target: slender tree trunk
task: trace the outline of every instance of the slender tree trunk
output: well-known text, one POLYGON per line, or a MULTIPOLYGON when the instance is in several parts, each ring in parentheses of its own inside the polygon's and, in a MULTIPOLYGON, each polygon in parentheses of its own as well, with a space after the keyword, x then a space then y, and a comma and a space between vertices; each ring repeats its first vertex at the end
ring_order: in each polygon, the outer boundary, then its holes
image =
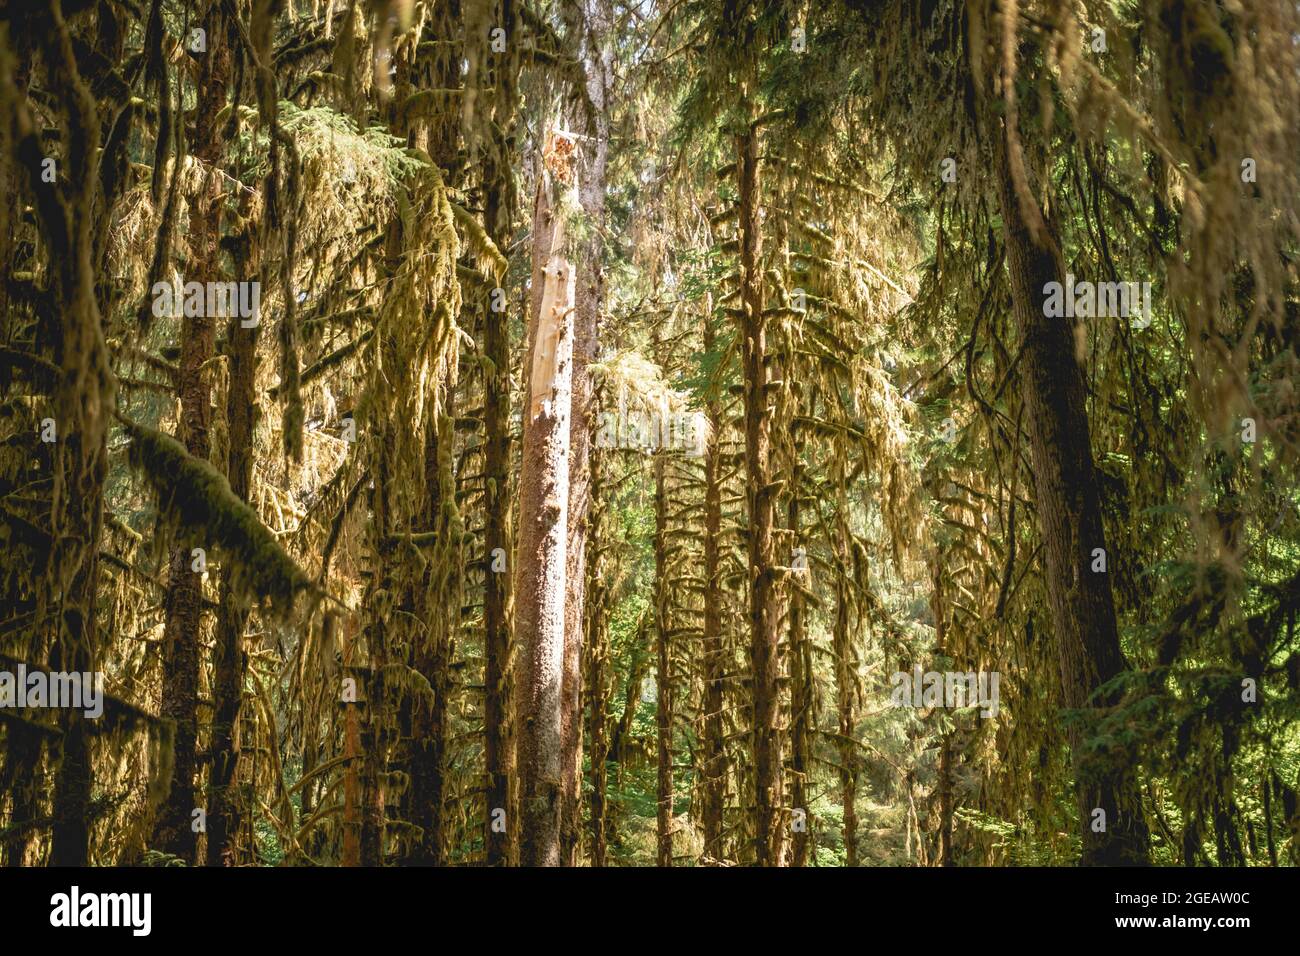
MULTIPOLYGON (((208 547, 204 541, 176 545, 171 554, 165 609, 162 714, 176 724, 171 788, 154 834, 155 847, 194 863, 197 839, 193 826, 197 766, 198 704, 201 644, 202 575, 193 569, 191 547, 208 547)), ((203 25, 212 41, 211 52, 201 60, 193 154, 205 165, 202 190, 191 205, 188 242, 193 255, 187 279, 202 282, 221 280, 220 239, 222 181, 218 169, 222 146, 220 114, 226 103, 229 67, 229 45, 224 42, 225 20, 220 4, 212 3, 203 25)), ((206 461, 210 454, 211 384, 207 367, 215 347, 215 317, 204 314, 181 319, 181 353, 178 383, 181 405, 180 436, 190 456, 206 461)))
POLYGON ((411 820, 421 831, 409 861, 417 865, 436 866, 443 865, 444 787, 446 768, 447 704, 450 688, 449 666, 460 605, 460 589, 454 579, 461 565, 455 523, 447 518, 447 509, 454 508, 455 486, 452 463, 454 386, 445 388, 442 406, 427 427, 424 468, 426 495, 421 523, 423 529, 437 534, 437 552, 431 556, 415 602, 420 623, 411 665, 430 683, 431 698, 412 701, 412 721, 410 806, 411 820))
MULTIPOLYGON (((344 751, 345 762, 343 775, 344 803, 343 817, 342 866, 352 867, 361 866, 361 803, 362 797, 361 774, 361 703, 343 701, 344 751)), ((343 623, 341 632, 342 674, 355 680, 357 676, 354 667, 356 648, 353 620, 350 615, 343 623)), ((338 625, 338 618, 332 614, 327 614, 324 624, 326 635, 338 625)))
POLYGON ((581 832, 582 698, 582 647, 586 576, 586 549, 591 501, 590 454, 592 415, 592 382, 588 366, 596 359, 599 318, 604 296, 605 185, 610 126, 608 100, 612 78, 612 49, 607 42, 613 15, 607 0, 581 0, 581 10, 570 6, 566 20, 583 38, 580 52, 586 91, 578 111, 579 126, 589 139, 578 195, 591 232, 580 252, 574 319, 569 496, 563 699, 564 808, 563 855, 569 866, 577 863, 581 832))
POLYGON ((534 220, 534 302, 529 395, 524 409, 523 446, 519 484, 520 522, 516 562, 515 603, 521 647, 517 710, 520 721, 518 744, 521 814, 521 864, 528 866, 560 866, 563 804, 563 683, 570 412, 573 336, 574 269, 565 255, 563 220, 553 214, 549 173, 540 172, 534 220))
MULTIPOLYGON (((450 675, 463 591, 460 517, 457 512, 454 448, 455 376, 428 384, 426 400, 432 413, 426 427, 423 467, 423 498, 417 520, 417 530, 433 533, 435 541, 424 571, 414 588, 413 604, 418 622, 411 649, 410 666, 428 681, 432 695, 403 701, 412 730, 408 756, 410 780, 408 818, 420 831, 408 850, 407 863, 436 867, 444 864, 445 793, 450 675)), ((456 109, 439 110, 426 122, 406 122, 395 105, 412 92, 417 68, 404 54, 397 59, 395 84, 399 94, 394 98, 390 128, 412 146, 425 146, 447 185, 458 186, 457 145, 460 124, 456 109)), ((461 60, 450 43, 436 46, 430 67, 433 88, 456 89, 461 83, 461 60)), ((457 3, 440 0, 431 8, 434 35, 452 37, 458 18, 457 3)))
MULTIPOLYGON (((839 730, 839 771, 843 824, 843 836, 847 867, 858 866, 858 823, 856 811, 857 765, 856 747, 853 738, 856 722, 856 681, 854 675, 854 662, 850 631, 850 599, 848 583, 845 577, 849 557, 848 548, 836 548, 842 572, 837 576, 835 617, 832 638, 834 652, 839 730)), ((847 527, 841 523, 842 533, 847 533, 847 527)))
MULTIPOLYGON (((514 498, 511 492, 511 372, 510 319, 506 310, 504 270, 493 277, 501 291, 499 306, 492 302, 485 315, 483 351, 489 362, 484 378, 484 543, 486 568, 484 596, 484 786, 485 798, 484 841, 486 863, 490 866, 507 866, 517 851, 518 816, 513 785, 515 767, 510 700, 511 596, 514 561, 506 559, 511 547, 511 524, 514 498)), ((492 135, 498 137, 493 148, 483 151, 484 226, 498 249, 508 250, 517 198, 508 159, 515 153, 514 126, 519 99, 517 87, 519 59, 492 60, 492 135)), ((501 0, 497 21, 510 37, 518 26, 516 0, 501 0)), ((467 22, 477 14, 473 9, 462 7, 460 12, 467 22)))
POLYGON ((758 138, 754 124, 736 139, 740 180, 740 219, 741 293, 745 313, 741 330, 744 383, 744 413, 747 471, 750 659, 753 697, 752 740, 755 782, 755 859, 759 866, 780 866, 783 858, 780 820, 782 792, 782 747, 779 724, 779 597, 775 575, 773 532, 777 486, 773 481, 770 460, 771 449, 767 381, 766 319, 763 313, 763 290, 758 138))
MULTIPOLYGON (((484 839, 488 866, 506 865, 510 846, 510 824, 515 814, 510 802, 510 780, 514 767, 509 732, 508 664, 510 647, 509 611, 511 563, 504 560, 509 549, 510 477, 510 351, 508 315, 489 307, 485 316, 484 353, 491 363, 485 375, 485 554, 484 637, 485 653, 485 781, 486 807, 484 839)), ((485 223, 498 248, 504 248, 508 228, 503 215, 504 174, 492 165, 486 174, 485 223)))
MULTIPOLYGON (((206 858, 208 866, 231 865, 239 860, 238 839, 242 821, 241 806, 233 790, 241 755, 239 726, 247 664, 243 638, 249 615, 247 602, 234 590, 231 571, 223 570, 218 618, 214 688, 215 707, 211 749, 213 755, 209 804, 206 858)), ((259 326, 244 328, 237 317, 229 323, 229 379, 226 410, 229 441, 228 478, 232 492, 247 503, 250 499, 256 417, 255 385, 259 326)), ((239 259, 246 268, 252 263, 241 255, 239 259)))
MULTIPOLYGON (((810 771, 810 748, 813 693, 810 650, 807 638, 802 595, 800 589, 801 581, 792 582, 789 610, 787 614, 791 668, 790 678, 792 703, 791 738, 791 795, 793 807, 803 811, 801 826, 792 833, 791 865, 799 867, 806 866, 809 858, 811 830, 813 822, 808 799, 808 775, 810 771)), ((801 547, 798 494, 801 478, 797 449, 792 477, 793 490, 788 505, 788 521, 795 547, 801 547)))
MULTIPOLYGON (((102 238, 106 232, 105 217, 95 213, 116 199, 110 178, 119 158, 108 146, 101 151, 101 134, 117 117, 111 109, 102 117, 91 89, 107 75, 108 45, 102 40, 85 78, 59 3, 7 9, 19 49, 37 48, 46 68, 49 101, 59 107, 49 122, 35 119, 28 108, 26 66, 10 72, 14 50, 4 50, 5 69, 0 70, 0 103, 13 170, 24 170, 41 237, 40 257, 49 265, 49 312, 38 339, 52 343, 58 372, 51 403, 59 436, 51 453, 53 478, 49 520, 52 543, 46 572, 36 590, 35 617, 48 621, 50 670, 93 671, 99 662, 101 645, 95 624, 99 549, 103 518, 103 490, 107 467, 106 435, 114 404, 114 381, 109 366, 98 295, 102 274, 102 238), (58 131, 63 151, 57 189, 42 181, 41 162, 50 152, 42 131, 58 131)), ((88 721, 79 709, 66 709, 59 717, 60 740, 49 754, 55 777, 50 864, 58 866, 83 866, 89 863, 91 774, 88 721)), ((111 34, 116 21, 110 12, 99 26, 111 34)), ((7 47, 16 42, 7 29, 3 38, 7 47)))
MULTIPOLYGON (((954 866, 952 845, 954 800, 953 789, 952 756, 954 731, 950 729, 941 732, 938 778, 935 786, 939 804, 939 844, 938 865, 945 867, 954 866)), ((935 626, 935 649, 937 656, 946 657, 947 622, 945 605, 944 572, 942 565, 936 564, 932 578, 931 611, 935 626)))
MULTIPOLYGON (((586 660, 586 675, 585 684, 589 698, 589 729, 591 774, 590 817, 590 858, 592 867, 606 866, 608 836, 606 820, 607 809, 608 762, 610 751, 608 717, 608 662, 609 648, 608 625, 609 604, 607 591, 601 574, 602 516, 598 510, 593 510, 587 543, 589 584, 588 593, 588 611, 586 617, 587 638, 584 649, 586 660)), ((602 465, 600 453, 593 451, 591 463, 591 482, 594 499, 600 490, 602 465)))
POLYGON ((659 867, 672 867, 673 782, 672 759, 672 735, 673 711, 670 600, 668 592, 667 543, 667 502, 665 484, 666 452, 661 449, 655 455, 654 470, 655 492, 654 502, 655 514, 654 557, 655 565, 655 607, 657 664, 656 669, 657 692, 656 711, 657 744, 656 781, 656 860, 659 867))
POLYGON ((357 682, 360 711, 359 727, 360 793, 359 866, 378 866, 384 863, 388 753, 392 735, 388 715, 390 705, 386 678, 390 662, 389 618, 376 612, 378 593, 392 594, 396 584, 391 570, 395 565, 389 492, 393 485, 386 449, 394 446, 386 433, 373 436, 378 450, 375 455, 374 485, 371 497, 372 522, 369 536, 375 559, 376 570, 362 602, 369 616, 364 632, 369 664, 357 682))
MULTIPOLYGON (((723 676, 725 659, 722 628, 723 589, 719 569, 719 550, 721 527, 720 445, 723 423, 719 398, 711 396, 706 407, 710 433, 705 453, 704 552, 705 594, 703 628, 703 686, 704 742, 702 766, 703 784, 702 812, 704 837, 704 856, 715 862, 723 858, 723 813, 726 784, 726 757, 724 748, 723 707, 723 676)), ((705 354, 712 354, 717 345, 709 308, 704 321, 703 346, 705 354)))

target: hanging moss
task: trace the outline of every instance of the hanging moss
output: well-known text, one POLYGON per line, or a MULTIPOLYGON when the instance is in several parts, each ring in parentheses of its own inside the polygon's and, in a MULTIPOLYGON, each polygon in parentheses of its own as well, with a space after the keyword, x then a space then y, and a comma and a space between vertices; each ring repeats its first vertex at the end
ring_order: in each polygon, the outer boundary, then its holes
POLYGON ((476 217, 457 203, 448 203, 461 230, 462 237, 482 262, 491 267, 492 273, 498 282, 504 274, 507 266, 507 261, 476 217))
POLYGON ((231 491, 227 478, 206 462, 190 456, 179 442, 164 433, 123 419, 123 425, 131 440, 129 455, 133 467, 144 475, 158 496, 160 509, 179 526, 180 534, 197 542, 209 541, 233 557, 232 566, 237 569, 241 590, 256 591, 278 612, 288 612, 297 593, 310 587, 309 579, 281 547, 273 533, 261 522, 254 510, 231 491))

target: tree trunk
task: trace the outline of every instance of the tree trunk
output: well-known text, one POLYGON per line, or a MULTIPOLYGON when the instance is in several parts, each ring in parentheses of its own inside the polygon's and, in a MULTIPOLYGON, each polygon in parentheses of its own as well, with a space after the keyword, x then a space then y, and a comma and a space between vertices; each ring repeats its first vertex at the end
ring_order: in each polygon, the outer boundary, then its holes
MULTIPOLYGON (((574 319, 569 497, 563 698, 564 807, 563 852, 566 863, 576 866, 581 833, 582 697, 582 659, 586 574, 586 548, 591 500, 590 455, 592 384, 588 366, 596 360, 599 318, 604 296, 604 270, 605 186, 610 126, 608 100, 612 78, 612 49, 607 42, 613 15, 607 0, 582 0, 580 57, 585 81, 585 97, 578 109, 578 124, 590 141, 580 183, 579 200, 590 227, 589 238, 580 249, 574 319)), ((570 27, 578 26, 569 15, 570 27)))
MULTIPOLYGON (((218 618, 214 688, 215 706, 211 748, 213 755, 209 804, 206 859, 209 866, 232 865, 239 859, 238 838, 242 820, 241 806, 233 791, 240 760, 239 726, 247 664, 243 638, 249 615, 247 602, 234 591, 231 572, 223 570, 218 618)), ((229 325, 229 379, 227 399, 227 424, 229 440, 228 478, 232 492, 245 502, 250 502, 255 426, 258 412, 255 397, 258 327, 244 328, 236 317, 229 325)), ((243 266, 251 264, 241 257, 243 266)))
MULTIPOLYGON (((193 570, 191 547, 209 548, 205 541, 176 544, 171 554, 165 609, 162 715, 176 722, 171 789, 154 833, 154 847, 194 863, 197 840, 193 822, 197 765, 198 705, 201 647, 202 574, 193 570)), ((230 46, 224 42, 225 20, 220 4, 212 3, 204 22, 213 50, 201 60, 193 154, 206 168, 201 190, 190 207, 188 243, 192 254, 187 280, 204 282, 221 280, 220 241, 222 182, 218 169, 223 142, 219 114, 226 105, 230 46)), ((181 318, 181 351, 178 387, 181 404, 179 435, 190 455, 206 461, 210 454, 211 385, 207 368, 215 347, 215 317, 203 314, 181 318)))
MULTIPOLYGON (((590 816, 590 861, 593 868, 606 866, 608 837, 606 824, 608 772, 607 762, 610 754, 608 717, 608 666, 609 646, 608 623, 609 608, 608 593, 601 575, 602 519, 601 511, 593 510, 587 543, 589 584, 586 620, 587 638, 584 648, 585 664, 585 685, 589 699, 589 728, 591 775, 590 816)), ((602 466, 601 453, 593 452, 591 463, 591 483, 594 499, 600 490, 602 466)))
MULTIPOLYGON (((704 856, 715 862, 723 858, 723 813, 726 784, 726 757, 724 748, 723 707, 723 677, 725 660, 722 627, 723 588, 719 571, 719 549, 721 522, 720 445, 723 423, 719 399, 712 395, 706 407, 710 432, 705 455, 704 538, 703 542, 705 589, 703 629, 703 691, 704 741, 702 765, 703 787, 702 811, 704 856)), ((709 308, 704 320, 703 347, 705 355, 712 354, 717 345, 709 308)))
MULTIPOLYGON (((791 795, 793 808, 804 811, 800 827, 792 832, 791 865, 798 867, 807 866, 810 848, 812 816, 808 803, 808 775, 811 769, 810 749, 813 690, 812 660, 807 638, 800 581, 796 580, 791 587, 788 614, 791 698, 791 795)), ((801 479, 801 471, 798 459, 799 452, 794 450, 795 459, 792 471, 792 492, 788 506, 788 521, 795 547, 801 547, 798 495, 801 479)))
MULTIPOLYGON (((836 581, 836 607, 832 639, 834 653, 838 709, 840 766, 839 771, 846 867, 858 866, 858 851, 856 801, 857 773, 857 753, 853 738, 856 722, 856 683, 854 675, 854 663, 849 626, 849 587, 843 570, 836 581)), ((837 549, 842 568, 846 568, 847 549, 837 549)))
MULTIPOLYGON (((361 866, 361 806, 362 796, 361 773, 361 703, 344 701, 341 705, 343 710, 345 764, 343 774, 344 799, 342 853, 341 864, 346 867, 361 866)), ((323 625, 327 640, 330 632, 341 626, 340 639, 343 675, 356 679, 354 667, 356 655, 355 626, 351 614, 342 623, 334 614, 327 614, 323 625)))
MULTIPOLYGON (((1106 707, 1113 699, 1093 699, 1096 689, 1124 670, 1109 576, 1091 571, 1093 548, 1105 548, 1097 481, 1092 460, 1084 378, 1076 355, 1074 330, 1067 321, 1044 315, 1045 284, 1062 280, 1054 249, 1036 242, 1013 183, 1004 135, 997 137, 1000 206, 1003 219, 1014 312, 1023 339, 1022 396, 1027 409, 1038 518, 1046 556, 1048 597, 1059 662, 1064 707, 1073 709, 1106 707)), ((1135 778, 1121 769, 1089 766, 1083 758, 1084 735, 1076 724, 1069 733, 1075 774, 1084 866, 1147 863, 1147 832, 1135 778), (1093 832, 1094 811, 1105 811, 1105 832, 1093 832)), ((1056 245, 1055 229, 1048 223, 1050 243, 1056 245)))
POLYGON ((741 288, 744 316, 741 330, 744 383, 744 415, 747 471, 750 658, 753 702, 751 731, 755 781, 755 862, 761 866, 781 865, 783 841, 779 818, 782 795, 782 747, 778 722, 779 705, 778 660, 779 597, 776 585, 773 534, 776 491, 770 465, 770 417, 767 392, 766 318, 763 313, 762 238, 760 208, 758 137, 752 122, 736 140, 739 167, 741 288))
POLYGON ((667 547, 667 502, 665 488, 666 452, 661 448, 655 455, 654 470, 655 494, 655 533, 654 538, 656 650, 657 654, 656 677, 657 687, 656 710, 657 745, 656 778, 656 862, 659 867, 672 867, 673 780, 672 751, 673 700, 671 671, 672 661, 670 641, 671 626, 668 588, 667 547))
POLYGON ((377 610, 380 595, 392 594, 396 584, 393 575, 395 545, 391 543, 391 505, 388 492, 393 486, 386 449, 393 447, 393 441, 382 432, 374 437, 378 450, 375 455, 374 487, 371 496, 372 521, 369 536, 376 567, 362 602, 368 617, 364 632, 368 664, 358 675, 360 790, 359 865, 373 867, 384 863, 388 753, 393 734, 388 715, 391 706, 386 680, 390 663, 390 619, 377 610))
POLYGON ((421 829, 408 861, 416 865, 435 866, 443 865, 444 782, 446 775, 447 700, 450 690, 449 669, 461 599, 455 578, 461 565, 457 530, 446 516, 446 508, 454 507, 455 481, 452 468, 453 414, 454 387, 448 386, 434 416, 427 426, 424 472, 426 494, 421 522, 422 529, 437 534, 436 552, 431 555, 416 596, 415 605, 419 622, 411 666, 429 682, 432 698, 411 701, 413 735, 410 759, 410 821, 421 829))
MULTIPOLYGON (((416 530, 434 534, 435 544, 412 597, 418 623, 411 647, 410 666, 428 681, 432 695, 403 701, 410 722, 408 818, 420 831, 408 850, 407 863, 436 867, 444 864, 445 792, 450 676, 463 592, 460 518, 457 512, 454 437, 455 376, 428 383, 426 401, 432 413, 426 427, 423 467, 423 493, 416 530)), ((413 146, 424 144, 448 187, 459 186, 457 153, 460 122, 455 109, 439 110, 425 122, 407 123, 395 105, 412 92, 417 68, 405 54, 397 59, 391 129, 413 146)), ((451 44, 437 45, 428 68, 433 88, 454 89, 461 83, 461 61, 451 44)), ((452 36, 457 23, 456 3, 440 0, 431 9, 434 36, 452 36)))
MULTIPOLYGON (((938 777, 935 788, 939 806, 939 818, 938 833, 939 841, 938 866, 949 867, 954 865, 952 843, 954 802, 952 761, 955 729, 941 731, 938 777)), ((946 644, 947 628, 944 581, 944 568, 937 564, 932 574, 931 611, 935 628, 935 654, 940 657, 948 657, 946 644)))
MULTIPOLYGON (((491 363, 485 378, 485 519, 484 542, 486 567, 484 605, 485 698, 484 705, 486 814, 484 835, 487 864, 496 867, 507 864, 514 813, 510 800, 510 781, 514 768, 509 732, 508 664, 510 649, 509 601, 512 565, 503 559, 509 550, 510 480, 510 354, 508 314, 490 307, 485 314, 484 353, 491 363)), ((503 249, 508 233, 503 201, 505 178, 493 164, 486 173, 485 223, 493 240, 503 249)))
POLYGON ((529 392, 524 411, 522 460, 519 483, 520 525, 516 563, 515 598, 521 654, 517 709, 520 720, 518 743, 521 814, 520 862, 526 866, 560 866, 563 801, 563 714, 564 632, 569 461, 569 437, 573 336, 574 269, 566 257, 563 220, 553 215, 549 172, 540 172, 534 226, 534 309, 532 320, 529 392))

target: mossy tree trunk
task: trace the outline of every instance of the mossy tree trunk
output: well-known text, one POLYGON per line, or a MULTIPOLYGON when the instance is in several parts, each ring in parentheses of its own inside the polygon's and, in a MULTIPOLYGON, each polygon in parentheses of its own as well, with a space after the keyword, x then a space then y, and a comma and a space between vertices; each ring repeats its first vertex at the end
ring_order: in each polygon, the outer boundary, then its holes
MULTIPOLYGON (((1105 549, 1098 483, 1092 456, 1085 383, 1076 354, 1076 336, 1071 321, 1045 315, 1044 300, 1047 284, 1062 281, 1057 233, 1041 209, 1036 211, 1045 233, 1036 236, 1013 179, 1006 125, 996 136, 999 205, 1003 220, 1014 315, 1022 338, 1022 394, 1026 407, 1040 530, 1046 560, 1049 607, 1058 657, 1064 707, 1096 711, 1116 702, 1112 695, 1097 697, 1097 690, 1125 669, 1109 575, 1093 570, 1094 549, 1105 549)), ((1074 762, 1078 821, 1085 865, 1133 865, 1147 862, 1148 836, 1135 779, 1128 771, 1090 765, 1085 758, 1086 734, 1076 721, 1067 733, 1074 762), (1104 812, 1104 830, 1093 826, 1097 810, 1104 812)))
MULTIPOLYGON (((165 611, 162 714, 176 723, 171 789, 160 814, 153 838, 154 847, 193 863, 197 845, 194 810, 207 802, 196 802, 199 687, 202 643, 203 575, 194 569, 193 548, 210 549, 210 541, 176 541, 170 554, 165 611)), ((214 282, 223 278, 220 248, 223 196, 220 160, 224 141, 219 117, 226 104, 230 62, 225 16, 220 3, 211 3, 202 24, 211 43, 200 61, 192 155, 202 164, 203 174, 198 194, 191 200, 187 244, 191 254, 184 264, 187 281, 214 282)), ((181 409, 178 436, 191 456, 206 461, 211 453, 212 382, 209 362, 214 354, 216 319, 203 309, 201 315, 181 317, 181 350, 178 389, 181 409)))
POLYGON ((609 0, 586 0, 565 8, 570 34, 580 38, 579 52, 584 86, 577 96, 576 124, 585 137, 585 159, 580 172, 579 199, 586 222, 587 238, 579 250, 575 298, 567 554, 563 707, 564 800, 563 853, 567 864, 576 866, 581 840, 581 792, 583 700, 582 675, 587 547, 592 499, 590 470, 593 393, 590 366, 596 359, 599 320, 604 300, 605 190, 610 131, 610 103, 613 66, 610 38, 613 15, 609 0))
POLYGON ((757 122, 750 121, 735 140, 739 180, 739 220, 741 271, 743 396, 749 526, 747 530, 749 585, 749 644, 753 705, 751 740, 755 786, 755 859, 759 866, 780 866, 783 860, 781 814, 783 790, 782 739, 779 724, 779 597, 774 543, 775 501, 778 488, 770 462, 771 452, 768 377, 767 318, 764 314, 762 223, 757 122))

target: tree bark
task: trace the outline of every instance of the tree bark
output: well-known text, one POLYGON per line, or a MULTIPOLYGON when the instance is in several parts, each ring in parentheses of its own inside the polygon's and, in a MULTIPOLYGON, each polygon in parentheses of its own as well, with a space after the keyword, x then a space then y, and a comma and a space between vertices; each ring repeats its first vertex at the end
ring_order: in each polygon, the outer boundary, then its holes
MULTIPOLYGON (((608 838, 606 817, 607 813, 608 760, 610 753, 608 714, 608 666, 609 647, 608 624, 609 607, 608 592, 601 574, 602 514, 593 510, 587 543, 588 557, 587 565, 591 583, 588 593, 588 607, 585 624, 588 633, 583 652, 586 659, 585 684, 589 701, 589 728, 591 775, 590 816, 590 861, 593 868, 606 866, 608 838)), ((594 498, 601 486, 602 461, 600 453, 593 452, 591 463, 591 482, 594 498)))
MULTIPOLYGON (((807 866, 813 818, 808 803, 807 779, 811 769, 810 750, 813 689, 812 661, 807 636, 800 582, 791 584, 790 602, 787 615, 790 659, 791 709, 791 796, 793 807, 803 811, 802 827, 791 833, 791 865, 798 867, 807 866)), ((788 505, 788 521, 795 547, 801 547, 798 493, 801 479, 801 471, 796 448, 792 479, 793 490, 788 505)))
MULTIPOLYGON (((201 647, 200 632, 203 595, 202 575, 192 568, 191 546, 206 547, 205 541, 176 544, 171 554, 165 608, 162 715, 176 722, 171 788, 154 833, 155 847, 194 863, 197 844, 193 823, 197 764, 198 700, 201 647)), ((229 45, 224 41, 225 19, 219 3, 212 3, 203 23, 212 46, 201 62, 193 153, 206 167, 203 183, 191 206, 188 242, 192 255, 187 279, 200 282, 220 281, 221 176, 217 173, 223 143, 219 116, 226 103, 229 68, 229 45)), ((181 352, 178 388, 181 404, 179 434, 189 454, 204 461, 210 456, 211 386, 207 366, 214 352, 216 318, 205 314, 181 317, 181 352)))
MULTIPOLYGON (((1089 710, 1114 704, 1114 699, 1093 697, 1098 688, 1125 669, 1109 576, 1091 571, 1093 548, 1105 548, 1098 487, 1092 458, 1084 379, 1075 350, 1075 333, 1068 321, 1044 315, 1045 284, 1062 280, 1054 225, 1048 222, 1049 245, 1036 241, 1012 180, 1005 131, 997 137, 1000 209, 1003 217, 1014 312, 1023 340, 1021 386, 1028 417, 1038 517, 1046 557, 1048 598, 1059 663, 1064 707, 1089 710)), ((1141 864, 1147 862, 1147 831, 1135 778, 1123 769, 1092 766, 1083 759, 1084 735, 1076 723, 1070 730, 1084 865, 1141 864), (1093 832, 1094 810, 1105 811, 1105 832, 1093 832)))
POLYGON ((836 665, 836 685, 838 709, 840 767, 839 771, 846 867, 858 866, 858 848, 856 802, 856 793, 858 776, 856 747, 853 738, 856 721, 856 684, 853 674, 854 665, 849 628, 849 591, 847 582, 841 574, 837 582, 835 619, 832 639, 836 665))
POLYGON ((779 596, 776 588, 773 534, 776 490, 770 464, 770 415, 767 392, 766 319, 763 312, 762 233, 758 138, 754 123, 736 138, 739 173, 740 215, 741 294, 744 310, 742 329, 743 396, 747 471, 750 659, 753 705, 751 730, 755 783, 755 862, 761 866, 781 866, 783 839, 779 820, 782 795, 782 743, 778 724, 779 702, 779 596))
POLYGON ((604 270, 605 186, 610 127, 608 99, 612 77, 612 49, 607 42, 613 15, 607 0, 581 0, 581 9, 568 7, 566 18, 583 38, 580 54, 586 90, 577 110, 580 127, 590 143, 581 177, 578 197, 591 231, 579 254, 574 321, 568 521, 563 699, 564 808, 563 853, 567 864, 576 866, 581 834, 582 699, 582 672, 586 570, 586 549, 591 501, 590 456, 592 413, 592 381, 588 366, 596 359, 599 318, 604 296, 604 270))
MULTIPOLYGON (((243 639, 249 615, 247 602, 234 590, 231 571, 223 570, 218 618, 214 690, 215 706, 211 748, 213 755, 208 816, 206 859, 209 866, 232 865, 239 859, 238 837, 242 821, 241 806, 233 790, 241 755, 239 727, 247 662, 243 639)), ((229 439, 228 478, 232 492, 247 503, 250 499, 257 406, 255 401, 256 355, 259 327, 244 328, 237 317, 229 323, 229 379, 226 414, 229 439)))
MULTIPOLYGON (((361 866, 361 809, 362 795, 361 772, 361 702, 343 701, 344 755, 343 787, 344 791, 343 830, 341 865, 347 867, 361 866)), ((356 679, 355 667, 356 649, 354 618, 350 615, 341 623, 340 640, 342 663, 342 675, 356 679)), ((327 613, 323 625, 328 647, 328 635, 340 627, 339 617, 327 613)))
MULTIPOLYGON (((510 647, 509 603, 512 562, 505 562, 504 570, 497 571, 497 558, 509 551, 510 479, 510 351, 508 314, 489 307, 485 317, 484 353, 491 363, 485 378, 485 520, 484 541, 486 568, 484 604, 485 696, 484 706, 486 811, 484 839, 488 866, 502 866, 508 862, 511 827, 515 813, 511 805, 509 781, 514 769, 509 730, 508 666, 510 647)), ((504 248, 508 227, 503 214, 505 177, 492 163, 486 173, 485 223, 498 248, 504 248)))
POLYGON ((560 866, 563 801, 563 693, 570 412, 573 336, 574 269, 566 257, 563 220, 553 215, 550 176, 544 169, 540 173, 534 220, 534 310, 532 318, 530 387, 524 414, 522 461, 519 483, 520 523, 516 562, 515 599, 521 654, 516 710, 520 720, 518 744, 521 813, 520 862, 526 866, 560 866))
MULTIPOLYGON (((705 493, 703 546, 705 586, 703 629, 703 697, 704 739, 701 771, 703 778, 702 812, 704 856, 713 861, 723 859, 723 813, 726 784, 726 757, 724 748, 723 707, 723 677, 725 660, 722 627, 723 588, 719 570, 719 548, 721 529, 720 445, 723 423, 719 398, 711 396, 706 407, 710 432, 705 453, 704 472, 705 493)), ((716 346, 716 336, 712 325, 710 309, 704 320, 703 347, 705 355, 712 354, 716 346)))
POLYGON ((447 705, 450 688, 449 669, 460 605, 460 589, 454 579, 461 566, 456 530, 446 516, 447 506, 454 507, 455 483, 452 467, 454 387, 445 387, 441 406, 427 426, 424 469, 426 495, 420 527, 437 535, 437 553, 431 557, 421 581, 415 604, 420 624, 412 657, 412 667, 428 680, 432 693, 430 700, 418 699, 411 702, 413 735, 410 759, 410 821, 421 829, 408 861, 416 865, 437 866, 443 865, 444 785, 446 770, 447 705))
POLYGON ((655 493, 654 497, 655 523, 654 537, 656 650, 657 655, 656 672, 657 691, 656 704, 657 755, 656 766, 656 861, 659 867, 672 867, 673 780, 672 759, 672 734, 673 712, 670 598, 668 593, 667 542, 667 502, 665 484, 665 451, 661 449, 655 454, 654 471, 655 493))

